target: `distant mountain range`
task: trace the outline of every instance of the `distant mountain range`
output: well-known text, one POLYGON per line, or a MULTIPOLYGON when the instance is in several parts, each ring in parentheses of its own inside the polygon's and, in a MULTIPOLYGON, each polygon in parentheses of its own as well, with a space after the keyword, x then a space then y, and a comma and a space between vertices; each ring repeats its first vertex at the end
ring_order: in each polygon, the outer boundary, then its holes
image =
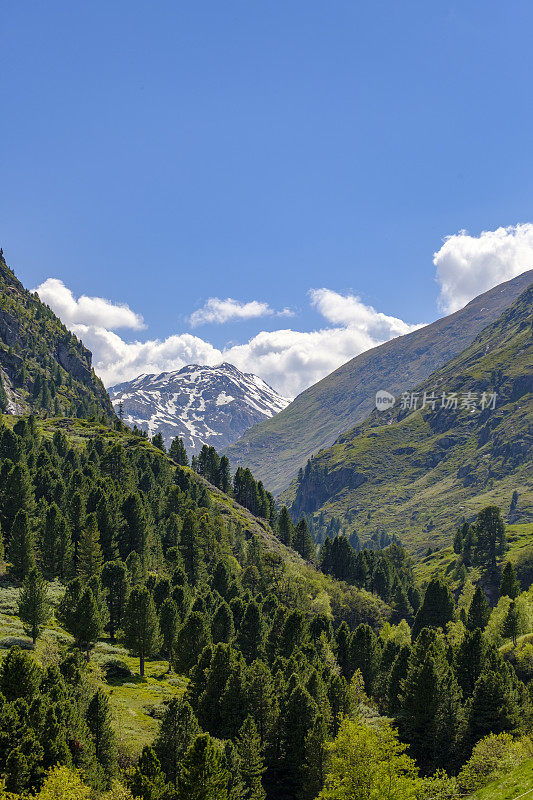
POLYGON ((374 407, 376 391, 382 389, 396 395, 415 386, 467 347, 484 327, 499 317, 533 281, 533 269, 484 293, 453 314, 404 336, 393 339, 356 357, 302 393, 284 410, 271 419, 264 420, 250 429, 226 451, 233 469, 240 465, 249 467, 257 479, 261 479, 269 491, 277 495, 284 490, 311 456, 334 442, 340 435, 365 419, 374 407))
POLYGON ((334 445, 313 457, 281 499, 289 505, 295 518, 308 513, 325 522, 334 516, 349 534, 355 531, 363 542, 381 530, 396 534, 408 548, 421 554, 429 544, 449 544, 451 534, 463 519, 470 520, 485 505, 498 505, 509 522, 526 523, 533 522, 533 284, 464 350, 420 384, 411 386, 404 397, 397 398, 393 407, 383 412, 375 410, 363 423, 340 436, 334 445))
POLYGON ((233 443, 250 427, 284 409, 290 403, 258 376, 248 373, 243 373, 231 364, 224 363, 216 367, 191 365, 176 371, 162 373, 158 375, 141 375, 133 380, 110 387, 109 394, 116 410, 122 405, 124 422, 131 426, 135 425, 151 436, 160 432, 168 446, 175 436, 181 436, 189 453, 198 453, 204 443, 219 450, 233 443))

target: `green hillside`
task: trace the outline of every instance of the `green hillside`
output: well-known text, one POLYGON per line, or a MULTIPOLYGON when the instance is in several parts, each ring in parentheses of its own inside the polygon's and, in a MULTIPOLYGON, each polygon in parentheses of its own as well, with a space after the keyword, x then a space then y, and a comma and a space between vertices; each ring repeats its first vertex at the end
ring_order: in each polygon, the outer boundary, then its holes
POLYGON ((533 759, 529 759, 511 771, 493 781, 488 785, 471 796, 470 800, 518 800, 518 798, 525 800, 533 796, 533 759))
POLYGON ((338 436, 364 420, 373 409, 376 390, 384 389, 396 395, 426 379, 431 373, 467 347, 485 326, 497 318, 533 281, 533 271, 529 271, 480 295, 459 311, 405 336, 399 337, 359 355, 302 393, 282 412, 250 429, 226 451, 233 466, 248 466, 255 476, 262 480, 268 490, 275 494, 282 492, 311 456, 334 443, 338 436))
POLYGON ((421 553, 429 546, 449 544, 451 532, 463 518, 470 519, 485 505, 500 505, 509 522, 524 523, 533 520, 533 476, 531 466, 531 452, 533 415, 532 388, 533 365, 532 326, 533 290, 531 286, 466 349, 414 389, 421 405, 424 392, 437 398, 435 409, 402 410, 398 400, 392 409, 383 413, 374 412, 364 423, 341 436, 332 447, 316 454, 282 498, 291 508, 294 516, 324 512, 324 516, 340 518, 347 532, 356 531, 363 541, 379 530, 398 535, 411 551, 421 553), (456 393, 459 399, 457 410, 440 408, 441 393, 456 393), (482 393, 496 392, 496 407, 481 409, 482 393), (461 407, 464 394, 473 392, 477 399, 477 411, 461 407), (518 493, 518 501, 512 513, 508 514, 514 490, 518 493))
POLYGON ((111 420, 115 415, 105 388, 91 367, 92 355, 76 336, 70 333, 48 306, 40 302, 38 296, 26 290, 7 265, 2 251, 0 251, 0 369, 3 388, 0 399, 0 410, 15 414, 26 413, 32 410, 44 414, 62 414, 74 417, 101 417, 111 420))

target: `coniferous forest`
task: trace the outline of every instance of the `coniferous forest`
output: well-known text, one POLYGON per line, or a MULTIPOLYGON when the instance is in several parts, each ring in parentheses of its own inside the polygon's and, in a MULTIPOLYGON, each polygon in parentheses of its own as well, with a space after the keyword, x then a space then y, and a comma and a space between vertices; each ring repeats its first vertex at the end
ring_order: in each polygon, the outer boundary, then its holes
POLYGON ((179 438, 166 451, 161 439, 130 431, 117 419, 112 427, 98 422, 30 416, 5 418, 0 431, 0 505, 4 575, 1 586, 5 626, 22 633, 4 637, 0 674, 0 769, 7 797, 36 793, 38 797, 226 798, 230 800, 461 797, 484 785, 495 772, 531 757, 530 731, 533 718, 530 643, 533 600, 524 563, 520 574, 507 558, 506 526, 497 507, 485 507, 473 522, 461 525, 454 539, 454 583, 444 574, 420 581, 401 542, 365 547, 336 531, 317 548, 306 519, 292 520, 247 469, 232 473, 227 459, 206 446, 191 464, 179 438), (160 703, 147 704, 124 736, 124 703, 156 684, 162 691, 160 703))

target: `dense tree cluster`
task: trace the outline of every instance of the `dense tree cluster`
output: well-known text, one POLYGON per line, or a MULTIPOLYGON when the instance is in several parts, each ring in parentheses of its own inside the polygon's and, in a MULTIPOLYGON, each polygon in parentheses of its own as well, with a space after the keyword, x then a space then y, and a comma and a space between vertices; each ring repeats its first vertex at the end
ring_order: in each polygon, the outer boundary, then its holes
MULTIPOLYGON (((39 435, 39 427, 31 417, 0 429, 0 515, 9 571, 22 585, 18 612, 34 642, 51 614, 45 579, 56 578, 65 584, 64 595, 55 611, 57 621, 73 638, 76 648, 57 665, 41 668, 31 656, 13 648, 0 669, 0 768, 13 792, 41 787, 47 769, 57 764, 80 769, 96 790, 110 785, 119 767, 106 696, 91 680, 87 663, 93 646, 102 635, 121 642, 138 658, 141 677, 148 658, 165 658, 170 670, 189 677, 185 696, 166 703, 156 738, 125 776, 133 796, 154 800, 306 800, 347 797, 346 784, 370 763, 377 792, 388 762, 402 798, 411 796, 418 769, 427 776, 442 768, 456 774, 478 741, 491 734, 519 734, 528 731, 532 716, 529 692, 490 634, 492 612, 480 584, 460 614, 448 584, 437 577, 429 581, 422 598, 415 586, 411 562, 396 541, 382 550, 355 548, 339 530, 326 537, 320 551, 315 592, 305 593, 302 576, 294 577, 277 551, 244 526, 247 515, 220 514, 213 483, 271 523, 277 538, 312 563, 317 549, 305 517, 295 525, 285 507, 276 513, 269 497, 246 469, 224 478, 229 468, 212 448, 205 448, 193 465, 201 480, 186 465, 180 442, 172 443, 169 461, 162 444, 116 430, 88 438, 82 447, 57 429, 52 437, 39 435), (379 715, 393 719, 403 745, 379 715), (376 721, 369 729, 363 721, 369 716, 376 721)), ((515 642, 520 629, 520 588, 511 565, 501 573, 501 634, 515 642)), ((498 517, 482 513, 487 564, 499 570, 498 517)))

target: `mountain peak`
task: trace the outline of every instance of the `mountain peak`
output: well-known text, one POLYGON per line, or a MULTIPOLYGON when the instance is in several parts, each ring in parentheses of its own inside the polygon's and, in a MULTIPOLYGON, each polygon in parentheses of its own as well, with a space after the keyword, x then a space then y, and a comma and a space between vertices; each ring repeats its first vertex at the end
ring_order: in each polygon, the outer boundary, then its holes
POLYGON ((220 449, 234 442, 250 427, 284 409, 290 401, 280 395, 262 379, 252 373, 244 373, 228 362, 213 366, 191 364, 174 371, 139 376, 132 380, 110 387, 109 393, 115 408, 122 402, 124 421, 130 426, 136 425, 150 435, 161 432, 167 444, 176 436, 182 437, 188 450, 193 453, 198 452, 204 443, 220 449))

